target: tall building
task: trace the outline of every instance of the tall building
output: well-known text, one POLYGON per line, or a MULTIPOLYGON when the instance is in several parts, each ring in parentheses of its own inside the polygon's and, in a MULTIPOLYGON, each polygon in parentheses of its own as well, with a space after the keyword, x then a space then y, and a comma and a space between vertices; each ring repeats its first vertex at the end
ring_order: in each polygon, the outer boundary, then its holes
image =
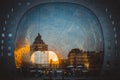
POLYGON ((77 48, 73 49, 69 52, 68 57, 69 64, 74 66, 75 67, 80 66, 78 65, 83 65, 87 68, 89 68, 89 62, 88 58, 87 53, 85 53, 81 50, 77 48))
POLYGON ((30 48, 30 55, 31 59, 30 57, 31 65, 31 67, 42 68, 51 68, 49 67, 54 68, 58 68, 59 66, 59 60, 57 54, 55 52, 51 51, 48 50, 48 45, 44 43, 44 41, 42 39, 40 34, 38 32, 38 34, 30 48))
POLYGON ((37 67, 37 68, 44 67, 48 66, 48 56, 49 54, 44 51, 48 51, 48 45, 44 43, 44 41, 42 39, 40 34, 38 32, 38 34, 30 48, 30 53, 32 66, 37 67), (33 54, 35 55, 32 55, 33 54))

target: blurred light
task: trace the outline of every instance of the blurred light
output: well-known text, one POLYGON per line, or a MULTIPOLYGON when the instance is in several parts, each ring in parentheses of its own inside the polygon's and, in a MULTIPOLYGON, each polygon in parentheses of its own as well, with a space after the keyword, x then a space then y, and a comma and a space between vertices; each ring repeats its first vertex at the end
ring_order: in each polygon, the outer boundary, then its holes
POLYGON ((32 60, 30 61, 34 64, 59 64, 59 60, 58 57, 55 52, 51 51, 44 51, 46 52, 39 51, 35 51, 32 55, 30 60, 32 60), (52 63, 51 61, 52 59, 52 63))
POLYGON ((116 31, 116 28, 114 26, 113 30, 116 31))
POLYGON ((113 26, 114 25, 114 21, 112 21, 113 26))
POLYGON ((7 23, 6 19, 4 23, 7 24, 7 23))
POLYGON ((115 40, 115 44, 117 44, 117 40, 115 40))
POLYGON ((17 47, 14 51, 15 58, 16 68, 19 68, 22 64, 23 59, 23 55, 25 55, 29 53, 30 51, 30 47, 29 42, 26 42, 22 47, 18 48, 17 47))
POLYGON ((1 40, 1 43, 4 44, 4 40, 1 40))
POLYGON ((112 16, 112 15, 110 14, 109 16, 111 20, 112 16))
POLYGON ((9 53, 8 52, 8 56, 11 56, 13 54, 9 53))
POLYGON ((3 27, 3 31, 7 30, 5 29, 7 28, 3 27))
POLYGON ((3 33, 0 35, 3 37, 5 37, 5 34, 3 33))
POLYGON ((13 49, 9 46, 8 49, 9 50, 13 49))
POLYGON ((9 32, 8 37, 12 37, 12 33, 10 33, 9 32))
POLYGON ((29 2, 25 3, 29 6, 31 3, 29 2))
POLYGON ((108 12, 108 11, 107 7, 105 11, 108 12))
POLYGON ((15 9, 11 8, 11 12, 15 11, 13 10, 15 9))
POLYGON ((117 38, 117 34, 115 32, 114 37, 117 38))

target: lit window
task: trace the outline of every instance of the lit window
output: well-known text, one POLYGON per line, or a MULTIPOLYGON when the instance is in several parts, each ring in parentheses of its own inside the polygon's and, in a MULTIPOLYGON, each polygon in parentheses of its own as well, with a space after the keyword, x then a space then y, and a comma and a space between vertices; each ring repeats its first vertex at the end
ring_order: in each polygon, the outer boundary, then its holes
POLYGON ((9 50, 13 49, 9 46, 8 49, 9 50))
POLYGON ((14 10, 12 7, 11 9, 12 13, 14 10))
POLYGON ((4 26, 3 29, 4 32, 6 30, 4 26))
POLYGON ((5 37, 5 34, 3 33, 0 35, 3 37, 5 37))
POLYGON ((108 12, 108 9, 106 7, 106 12, 108 12))
POLYGON ((1 40, 1 43, 4 44, 4 40, 1 40))
POLYGON ((114 35, 115 39, 117 36, 116 32, 114 35))
POLYGON ((117 44, 117 40, 115 40, 115 44, 117 44))
POLYGON ((30 4, 30 2, 25 3, 29 6, 30 4))
POLYGON ((4 23, 7 24, 7 23, 6 19, 4 23))
POLYGON ((112 15, 110 14, 109 16, 111 20, 112 16, 112 15))
POLYGON ((8 53, 8 56, 11 56, 11 53, 8 53))
POLYGON ((113 30, 116 31, 116 28, 114 26, 113 30))
POLYGON ((9 32, 8 37, 12 37, 12 34, 10 33, 9 32))
POLYGON ((114 21, 112 21, 113 26, 114 25, 114 21))

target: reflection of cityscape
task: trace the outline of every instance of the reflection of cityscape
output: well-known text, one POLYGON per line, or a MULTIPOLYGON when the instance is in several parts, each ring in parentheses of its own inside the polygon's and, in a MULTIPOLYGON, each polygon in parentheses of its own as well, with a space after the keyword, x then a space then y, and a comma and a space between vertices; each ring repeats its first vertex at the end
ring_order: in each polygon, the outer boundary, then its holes
POLYGON ((22 67, 22 70, 28 70, 28 72, 32 70, 33 70, 34 73, 34 69, 48 70, 52 69, 50 70, 64 69, 64 71, 68 70, 72 72, 75 71, 81 72, 80 71, 82 70, 84 72, 89 72, 91 74, 95 74, 95 73, 100 71, 102 64, 102 59, 103 61, 102 56, 103 58, 102 52, 88 51, 83 51, 78 48, 75 48, 71 50, 68 54, 68 58, 66 59, 64 59, 60 57, 55 53, 51 51, 48 50, 48 45, 44 43, 44 41, 42 39, 40 34, 38 32, 38 36, 35 39, 35 40, 31 46, 30 49, 30 61, 31 59, 30 63, 23 62, 25 61, 23 60, 21 68, 20 66, 20 71, 22 67))

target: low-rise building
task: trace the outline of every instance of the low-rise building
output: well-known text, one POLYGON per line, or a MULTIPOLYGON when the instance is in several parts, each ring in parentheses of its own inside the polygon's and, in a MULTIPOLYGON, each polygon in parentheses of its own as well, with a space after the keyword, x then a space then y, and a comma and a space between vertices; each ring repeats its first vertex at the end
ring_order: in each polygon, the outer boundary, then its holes
POLYGON ((87 68, 89 68, 89 61, 87 53, 77 48, 76 48, 74 49, 73 49, 69 52, 68 57, 69 64, 74 66, 75 67, 80 66, 78 65, 83 65, 87 68))

